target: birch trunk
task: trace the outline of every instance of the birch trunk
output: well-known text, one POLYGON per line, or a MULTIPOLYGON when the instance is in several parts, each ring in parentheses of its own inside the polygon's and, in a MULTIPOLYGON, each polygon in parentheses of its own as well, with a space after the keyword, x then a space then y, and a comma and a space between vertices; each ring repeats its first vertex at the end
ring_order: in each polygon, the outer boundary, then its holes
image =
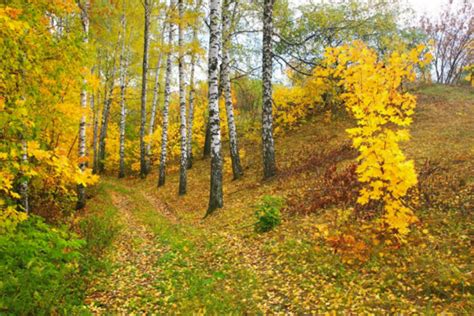
POLYGON ((119 156, 119 172, 118 177, 122 179, 125 175, 125 165, 124 161, 125 147, 125 138, 126 116, 126 105, 125 101, 126 81, 126 67, 125 44, 126 22, 125 13, 123 13, 121 18, 122 30, 122 45, 120 59, 120 106, 121 110, 120 121, 120 133, 119 156))
POLYGON ((203 152, 203 158, 207 158, 210 157, 211 153, 211 140, 210 125, 210 121, 208 120, 206 127, 205 138, 203 152))
MULTIPOLYGON (((98 112, 99 114, 100 96, 100 91, 98 91, 95 99, 93 94, 91 97, 90 104, 93 115, 93 137, 92 142, 93 154, 93 158, 92 171, 95 175, 98 171, 98 133, 99 121, 99 117, 98 112)), ((101 57, 99 54, 98 71, 98 76, 101 77, 101 57)))
MULTIPOLYGON (((174 26, 171 18, 169 23, 168 38, 168 49, 167 58, 165 79, 164 102, 163 110, 162 129, 161 152, 160 159, 159 174, 158 187, 163 186, 165 183, 167 153, 168 129, 168 122, 169 110, 170 96, 171 92, 170 90, 170 86, 172 71, 172 58, 171 51, 173 39, 174 26)), ((174 0, 171 0, 170 5, 170 9, 173 10, 175 5, 174 0)))
POLYGON ((229 7, 230 5, 228 0, 224 0, 222 11, 222 58, 221 69, 222 91, 224 95, 226 112, 228 125, 230 153, 232 165, 233 177, 236 180, 243 176, 243 172, 240 160, 236 127, 234 118, 232 98, 231 94, 230 71, 230 59, 229 55, 230 37, 230 26, 229 7))
POLYGON ((146 131, 146 111, 147 89, 148 56, 149 50, 149 30, 150 26, 151 6, 150 0, 144 0, 145 19, 144 32, 144 41, 142 71, 142 78, 141 101, 141 110, 140 133, 140 177, 144 178, 147 174, 146 151, 146 146, 144 138, 146 131))
MULTIPOLYGON (((86 81, 84 78, 83 83, 83 87, 81 91, 80 98, 81 106, 83 111, 80 122, 79 131, 78 151, 79 165, 81 172, 84 172, 86 165, 86 120, 87 98, 86 85, 86 81)), ((90 3, 89 0, 86 0, 82 7, 81 14, 81 18, 83 29, 84 35, 83 42, 86 46, 88 42, 89 28, 89 17, 88 15, 90 3)), ((76 209, 81 209, 85 207, 86 202, 85 187, 80 183, 77 187, 77 200, 76 209)))
POLYGON ((98 172, 102 174, 105 170, 105 155, 106 141, 110 109, 112 102, 113 92, 115 77, 116 67, 114 63, 112 70, 110 81, 110 85, 106 91, 104 102, 104 106, 102 114, 101 126, 100 130, 99 139, 98 162, 98 172))
POLYGON ((93 149, 93 172, 95 175, 98 171, 98 146, 99 118, 98 111, 99 113, 100 96, 98 92, 96 101, 94 98, 91 98, 91 106, 93 113, 93 145, 92 143, 93 149))
POLYGON ((178 36, 179 56, 179 92, 180 114, 180 130, 181 146, 180 167, 179 190, 179 195, 183 195, 186 194, 187 186, 187 154, 186 121, 186 100, 185 93, 184 70, 183 36, 183 15, 184 7, 183 0, 178 0, 179 19, 180 19, 178 36))
POLYGON ((262 137, 263 159, 263 170, 265 179, 272 177, 276 174, 275 154, 273 134, 272 101, 272 67, 273 55, 272 51, 273 17, 273 8, 274 0, 264 0, 263 25, 263 49, 262 60, 263 64, 262 75, 263 97, 262 114, 262 137))
POLYGON ((211 156, 211 170, 209 206, 206 215, 207 216, 214 212, 217 208, 221 208, 223 204, 222 175, 221 139, 218 99, 218 59, 220 39, 219 25, 220 13, 220 0, 210 0, 210 31, 208 72, 209 74, 209 120, 211 156))
MULTIPOLYGON (((160 52, 156 66, 155 78, 154 83, 153 95, 150 120, 148 132, 149 140, 146 147, 147 169, 147 175, 151 170, 151 156, 152 136, 154 132, 157 105, 159 100, 159 95, 161 91, 160 83, 159 81, 161 72, 162 54, 160 52)), ((163 27, 162 32, 161 40, 160 42, 163 46, 164 39, 165 27, 163 27)))
MULTIPOLYGON (((193 158, 192 142, 194 113, 194 98, 195 90, 194 83, 196 58, 197 59, 196 53, 193 52, 191 58, 191 68, 189 88, 189 109, 188 120, 187 129, 188 127, 187 136, 187 167, 188 169, 192 168, 193 158)), ((193 42, 197 40, 197 33, 198 29, 195 25, 193 28, 193 42)))
POLYGON ((92 142, 92 151, 93 159, 92 163, 93 169, 95 165, 96 153, 96 136, 95 123, 96 119, 95 106, 95 97, 93 93, 90 96, 90 107, 92 114, 92 129, 93 133, 92 142))
POLYGON ((160 85, 159 81, 160 73, 161 62, 162 58, 162 54, 160 54, 158 60, 156 67, 153 94, 152 105, 151 109, 150 120, 148 130, 149 140, 146 147, 147 167, 147 173, 151 172, 151 160, 152 140, 152 136, 154 132, 155 124, 156 112, 159 96, 160 90, 160 85))

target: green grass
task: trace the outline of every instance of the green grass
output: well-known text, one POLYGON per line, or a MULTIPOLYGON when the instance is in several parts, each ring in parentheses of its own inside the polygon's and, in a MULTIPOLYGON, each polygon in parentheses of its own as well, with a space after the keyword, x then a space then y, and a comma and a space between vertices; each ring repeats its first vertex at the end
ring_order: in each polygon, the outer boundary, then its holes
POLYGON ((156 263, 160 275, 151 275, 155 286, 162 294, 158 297, 147 297, 145 292, 134 308, 140 312, 143 302, 153 302, 156 312, 167 312, 174 310, 187 313, 198 311, 215 314, 234 312, 243 313, 252 307, 241 302, 246 301, 251 302, 252 288, 255 282, 251 273, 225 261, 222 240, 215 236, 205 236, 202 231, 197 230, 192 227, 174 224, 157 212, 156 208, 145 199, 140 191, 127 189, 118 180, 106 180, 107 191, 119 192, 130 202, 129 207, 131 212, 140 222, 145 224, 154 234, 154 239, 158 247, 164 249, 156 263))
POLYGON ((422 95, 427 97, 431 97, 438 101, 463 102, 467 101, 471 102, 474 101, 474 92, 472 88, 468 86, 449 86, 438 84, 433 84, 420 87, 417 92, 422 95))
POLYGON ((100 259, 107 250, 109 250, 114 240, 119 233, 122 227, 117 221, 117 209, 111 201, 110 197, 106 194, 107 184, 105 183, 100 183, 98 190, 98 195, 87 209, 85 215, 80 220, 78 225, 81 236, 86 240, 86 246, 84 251, 91 260, 100 261, 95 259, 100 259))

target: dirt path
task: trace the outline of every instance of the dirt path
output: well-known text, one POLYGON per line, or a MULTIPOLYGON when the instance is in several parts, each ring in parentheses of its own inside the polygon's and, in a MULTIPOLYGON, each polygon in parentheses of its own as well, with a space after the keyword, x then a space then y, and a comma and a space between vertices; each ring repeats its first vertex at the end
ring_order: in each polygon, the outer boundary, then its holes
POLYGON ((154 285, 154 281, 160 274, 159 266, 155 263, 164 251, 154 239, 153 233, 145 226, 137 220, 133 213, 134 204, 127 195, 111 191, 112 202, 118 210, 119 220, 123 226, 121 233, 115 241, 113 249, 107 259, 113 264, 111 273, 102 273, 90 287, 87 302, 89 308, 96 313, 116 313, 125 314, 131 311, 152 311, 155 304, 154 299, 158 300, 162 294, 154 285))
POLYGON ((179 218, 178 216, 169 205, 148 192, 141 192, 141 193, 146 200, 152 205, 153 205, 158 212, 172 223, 174 224, 178 223, 180 219, 179 218))

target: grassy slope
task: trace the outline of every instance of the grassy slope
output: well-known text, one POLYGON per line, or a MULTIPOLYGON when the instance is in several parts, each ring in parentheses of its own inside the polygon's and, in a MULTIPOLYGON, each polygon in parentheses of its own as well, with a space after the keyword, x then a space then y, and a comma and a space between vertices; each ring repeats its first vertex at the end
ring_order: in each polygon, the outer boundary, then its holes
MULTIPOLYGON (((354 153, 343 151, 332 158, 331 153, 348 143, 344 131, 351 123, 345 120, 326 121, 323 117, 318 117, 278 140, 276 144, 280 176, 268 182, 261 182, 260 147, 253 142, 243 140, 245 177, 238 181, 231 181, 230 166, 226 166, 224 193, 225 207, 210 218, 202 220, 208 201, 209 160, 198 160, 188 174, 188 194, 182 198, 177 195, 178 173, 169 173, 165 188, 156 189, 156 173, 146 180, 130 179, 124 181, 108 180, 109 192, 118 192, 130 199, 132 213, 155 234, 157 243, 166 246, 156 264, 162 272, 155 285, 160 291, 161 297, 144 299, 156 303, 154 308, 163 311, 173 308, 181 311, 236 312, 300 312, 342 310, 351 312, 392 310, 401 311, 436 312, 444 311, 467 312, 473 309, 471 277, 472 265, 468 261, 472 255, 468 237, 472 232, 472 191, 474 184, 474 97, 472 90, 436 87, 423 89, 412 130, 413 140, 404 146, 408 156, 416 161, 418 170, 436 170, 423 184, 423 188, 430 197, 429 203, 421 203, 417 212, 420 222, 409 237, 407 245, 372 245, 361 250, 362 256, 348 252, 336 252, 323 235, 334 230, 357 232, 360 223, 342 222, 340 212, 334 208, 318 209, 306 215, 299 213, 299 205, 305 208, 303 196, 324 190, 323 176, 331 161, 337 158, 339 168, 349 162, 354 153), (283 195, 292 203, 283 215, 283 224, 273 231, 265 234, 255 234, 252 229, 254 206, 265 194, 283 195)), ((134 305, 137 310, 145 308, 134 305)))

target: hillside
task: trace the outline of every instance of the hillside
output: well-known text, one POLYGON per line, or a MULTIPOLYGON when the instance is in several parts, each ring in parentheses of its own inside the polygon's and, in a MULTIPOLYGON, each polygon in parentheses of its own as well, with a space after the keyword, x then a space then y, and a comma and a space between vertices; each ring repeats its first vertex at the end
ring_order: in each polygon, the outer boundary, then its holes
MULTIPOLYGON (((357 190, 352 164, 356 155, 344 130, 352 124, 343 114, 330 118, 326 115, 315 116, 298 128, 276 140, 278 176, 264 183, 261 179, 262 170, 259 143, 242 138, 244 178, 233 182, 229 165, 225 166, 224 207, 208 218, 203 219, 208 202, 209 160, 197 159, 188 174, 188 194, 183 197, 177 196, 179 172, 168 173, 166 186, 158 189, 156 170, 145 180, 104 178, 86 212, 103 216, 104 209, 113 213, 112 218, 120 223, 121 230, 105 257, 110 264, 109 268, 95 277, 88 291, 87 303, 93 311, 209 313, 295 313, 302 314, 338 311, 350 313, 395 311, 400 312, 432 313, 449 312, 464 314, 473 310, 472 259, 471 237, 473 232, 474 178, 474 94, 472 89, 431 86, 418 91, 418 105, 411 131, 413 139, 403 145, 408 158, 415 160, 418 174, 420 198, 415 206, 419 220, 403 244, 388 238, 378 239, 365 224, 375 215, 372 211, 352 210, 357 190), (282 223, 269 233, 255 233, 254 228, 256 206, 265 195, 285 197, 286 205, 282 211, 282 223)), ((229 148, 224 145, 224 156, 229 148)))

